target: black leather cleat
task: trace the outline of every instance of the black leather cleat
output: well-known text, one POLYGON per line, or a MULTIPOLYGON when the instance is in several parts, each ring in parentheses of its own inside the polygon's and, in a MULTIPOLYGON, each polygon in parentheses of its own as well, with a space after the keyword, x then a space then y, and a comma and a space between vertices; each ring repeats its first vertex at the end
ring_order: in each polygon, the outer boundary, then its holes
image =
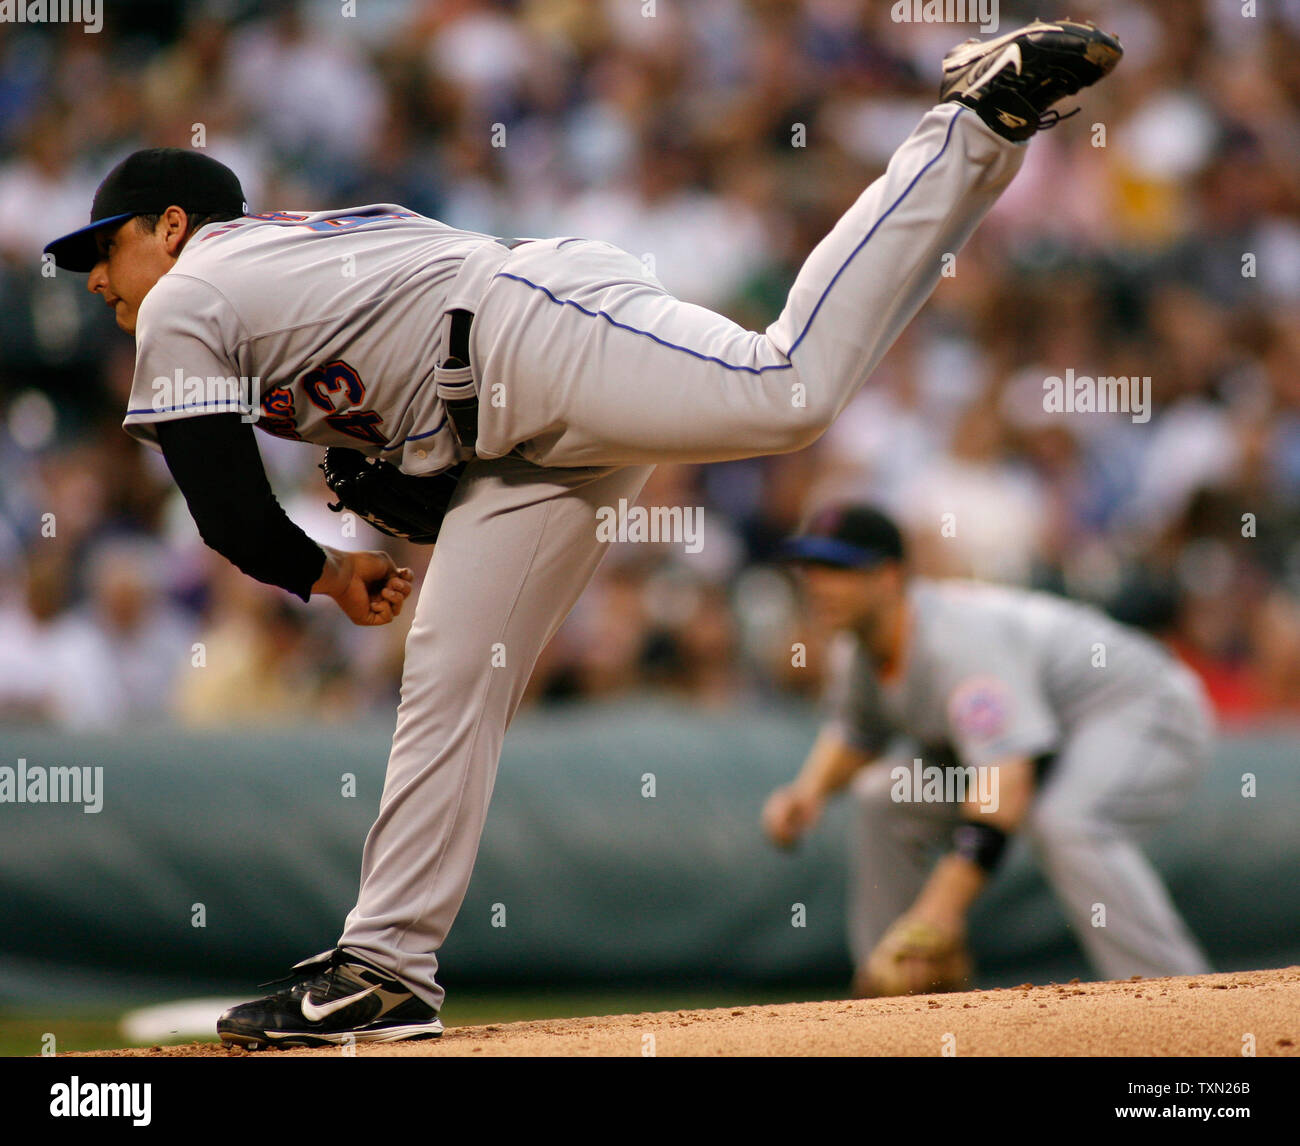
POLYGON ((1050 109, 1051 105, 1102 79, 1114 69, 1124 52, 1119 40, 1090 24, 1062 20, 1054 22, 1037 21, 1012 33, 986 41, 970 40, 952 49, 944 59, 940 97, 942 102, 955 101, 975 111, 988 126, 1011 141, 1025 141, 1042 128, 1051 127, 1065 117, 1050 109))
POLYGON ((443 1028, 436 1011, 406 988, 401 981, 365 960, 337 948, 296 964, 283 989, 266 997, 228 1009, 218 1020, 217 1031, 222 1041, 253 1051, 267 1047, 308 1047, 440 1037, 443 1028))

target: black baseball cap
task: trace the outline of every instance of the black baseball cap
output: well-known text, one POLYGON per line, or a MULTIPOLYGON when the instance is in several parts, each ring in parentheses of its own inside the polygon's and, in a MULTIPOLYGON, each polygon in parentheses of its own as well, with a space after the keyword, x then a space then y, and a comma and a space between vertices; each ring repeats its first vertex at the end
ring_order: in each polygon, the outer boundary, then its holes
POLYGON ((875 508, 864 504, 840 504, 828 507, 816 513, 800 533, 783 544, 778 552, 783 560, 795 562, 807 562, 844 568, 868 568, 889 561, 903 561, 904 547, 900 531, 891 519, 875 508))
POLYGON ((227 213, 237 217, 247 213, 248 205, 237 176, 228 167, 200 152, 181 148, 155 148, 135 152, 112 169, 99 186, 93 200, 89 224, 47 244, 43 251, 54 255, 57 267, 76 272, 90 272, 100 258, 95 236, 103 228, 115 226, 136 215, 160 214, 173 204, 192 214, 227 213))

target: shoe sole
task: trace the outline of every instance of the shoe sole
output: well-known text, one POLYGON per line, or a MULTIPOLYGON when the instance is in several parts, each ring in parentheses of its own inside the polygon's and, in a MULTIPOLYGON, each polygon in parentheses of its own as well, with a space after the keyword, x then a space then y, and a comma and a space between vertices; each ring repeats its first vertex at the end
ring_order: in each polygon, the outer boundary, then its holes
POLYGON ((419 1041, 440 1038, 444 1031, 439 1021, 435 1029, 429 1024, 416 1024, 365 1031, 350 1031, 331 1034, 300 1032, 265 1032, 258 1034, 223 1031, 218 1032, 222 1043, 241 1047, 246 1050, 255 1051, 265 1048, 297 1048, 347 1045, 350 1040, 355 1043, 384 1043, 400 1041, 419 1041))

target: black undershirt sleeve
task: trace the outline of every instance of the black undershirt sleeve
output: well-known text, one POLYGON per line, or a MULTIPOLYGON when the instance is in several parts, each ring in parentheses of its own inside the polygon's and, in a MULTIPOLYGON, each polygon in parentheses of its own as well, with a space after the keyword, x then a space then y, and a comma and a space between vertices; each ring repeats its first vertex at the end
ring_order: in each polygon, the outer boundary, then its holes
POLYGON ((251 425, 237 413, 222 413, 156 423, 156 433, 166 462, 183 496, 204 542, 250 577, 285 589, 306 601, 325 564, 325 552, 284 513, 268 483, 251 425))

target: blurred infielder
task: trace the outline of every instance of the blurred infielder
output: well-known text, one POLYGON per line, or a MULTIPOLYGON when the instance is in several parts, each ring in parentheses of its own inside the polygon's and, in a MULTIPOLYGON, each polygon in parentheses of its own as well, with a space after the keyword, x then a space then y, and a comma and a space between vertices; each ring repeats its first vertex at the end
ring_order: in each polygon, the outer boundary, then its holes
POLYGON ((205 540, 252 576, 300 595, 330 594, 357 624, 388 623, 411 591, 411 574, 382 553, 322 550, 285 517, 267 485, 250 427, 330 447, 327 473, 341 500, 399 534, 437 542, 409 637, 398 718, 379 815, 365 845, 359 898, 334 949, 299 964, 284 990, 229 1011, 218 1023, 222 1039, 250 1047, 426 1037, 440 1033, 436 955, 467 891, 505 732, 539 653, 573 605, 601 559, 596 510, 636 496, 656 461, 707 462, 798 450, 820 437, 937 284, 944 255, 957 252, 1020 167, 1026 139, 1061 117, 1050 105, 1107 75, 1122 55, 1118 42, 1089 25, 1036 23, 1014 34, 959 46, 945 59, 940 101, 806 262, 776 323, 760 334, 669 295, 636 258, 605 243, 576 238, 507 242, 445 226, 395 205, 250 215, 233 172, 191 151, 139 151, 112 171, 95 195, 90 225, 47 246, 60 266, 84 272, 138 344, 126 431, 161 449, 205 540), (247 380, 240 402, 204 388, 204 379, 247 380))
POLYGON ((996 868, 1011 834, 1022 830, 1036 850, 1076 936, 1102 979, 1199 973, 1210 969, 1138 843, 1141 832, 1177 811, 1210 764, 1211 715, 1198 678, 1155 641, 1084 604, 1017 588, 909 577, 900 532, 888 518, 868 506, 838 506, 822 511, 785 551, 798 564, 813 607, 830 626, 843 631, 832 676, 830 716, 796 781, 771 796, 762 817, 773 840, 788 847, 817 821, 827 796, 850 785, 857 807, 853 844, 849 934, 857 995, 888 995, 960 988, 970 976, 965 944, 967 911, 996 868))

